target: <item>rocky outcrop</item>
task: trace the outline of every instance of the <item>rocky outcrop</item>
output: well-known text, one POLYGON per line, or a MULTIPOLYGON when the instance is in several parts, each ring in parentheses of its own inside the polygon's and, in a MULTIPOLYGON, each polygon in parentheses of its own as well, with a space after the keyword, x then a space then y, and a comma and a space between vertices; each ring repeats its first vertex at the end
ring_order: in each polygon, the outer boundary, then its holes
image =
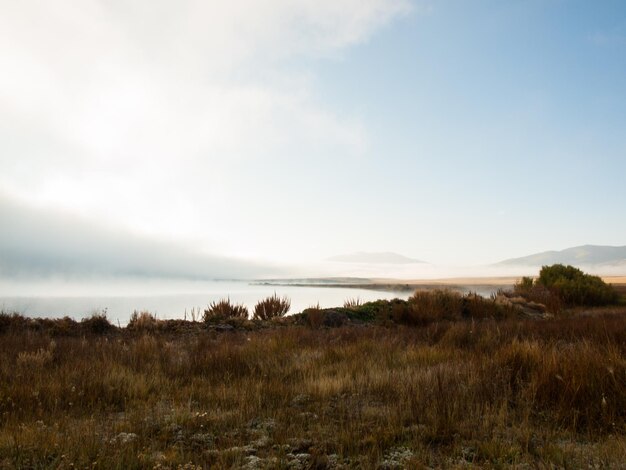
POLYGON ((552 316, 547 311, 547 307, 543 304, 531 301, 528 300, 521 296, 517 296, 511 292, 500 292, 495 299, 495 304, 516 308, 523 315, 533 318, 546 318, 552 316))

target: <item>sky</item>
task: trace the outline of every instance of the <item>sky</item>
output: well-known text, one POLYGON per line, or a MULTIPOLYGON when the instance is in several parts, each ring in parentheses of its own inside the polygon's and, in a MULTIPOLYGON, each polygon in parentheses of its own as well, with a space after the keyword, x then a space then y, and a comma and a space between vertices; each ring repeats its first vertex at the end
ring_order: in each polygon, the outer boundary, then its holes
MULTIPOLYGON (((152 251, 166 250, 171 271, 178 252, 188 265, 196 254, 222 266, 226 260, 274 265, 307 265, 342 253, 391 251, 439 265, 480 265, 537 252, 585 244, 626 245, 626 5, 623 1, 301 0, 210 1, 120 0, 0 0, 0 208, 7 235, 1 241, 5 265, 18 244, 23 253, 53 252, 59 245, 46 237, 46 226, 54 226, 57 241, 76 227, 91 240, 78 255, 93 263, 103 261, 92 253, 127 252, 142 244, 148 260, 152 251), (23 227, 31 227, 32 236, 21 237, 23 227)), ((68 241, 61 251, 81 243, 68 241)))

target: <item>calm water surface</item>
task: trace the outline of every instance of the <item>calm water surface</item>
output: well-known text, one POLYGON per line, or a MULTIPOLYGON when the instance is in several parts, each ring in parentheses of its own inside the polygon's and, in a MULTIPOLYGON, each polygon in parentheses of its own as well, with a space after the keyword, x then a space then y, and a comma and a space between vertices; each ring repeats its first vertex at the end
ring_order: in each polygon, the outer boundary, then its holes
POLYGON ((115 295, 115 287, 108 289, 92 289, 95 293, 84 292, 77 295, 69 295, 67 286, 42 295, 33 295, 29 293, 17 296, 0 295, 0 309, 9 312, 17 312, 30 317, 45 317, 54 318, 68 316, 78 320, 93 313, 106 310, 108 318, 115 323, 126 324, 134 310, 152 312, 162 319, 183 319, 187 314, 187 319, 191 319, 191 309, 202 310, 211 302, 229 297, 232 302, 245 304, 251 312, 258 300, 274 294, 291 298, 291 313, 296 313, 318 303, 322 308, 342 305, 347 298, 358 298, 365 302, 378 299, 408 298, 409 293, 333 287, 270 286, 252 284, 246 281, 213 281, 190 283, 186 285, 158 285, 150 284, 121 289, 127 291, 120 295, 115 295))

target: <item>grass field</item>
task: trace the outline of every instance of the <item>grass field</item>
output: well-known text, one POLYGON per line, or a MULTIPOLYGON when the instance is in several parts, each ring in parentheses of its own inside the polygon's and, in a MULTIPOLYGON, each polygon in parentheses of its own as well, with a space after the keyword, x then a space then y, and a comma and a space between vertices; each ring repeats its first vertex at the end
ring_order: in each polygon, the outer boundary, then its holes
POLYGON ((100 328, 95 323, 79 331, 41 326, 32 329, 6 320, 0 336, 0 468, 472 468, 624 468, 626 455, 626 316, 623 307, 599 309, 597 314, 569 315, 543 320, 510 318, 502 320, 437 321, 424 326, 357 324, 335 328, 313 328, 282 321, 257 330, 211 331, 204 324, 188 322, 175 331, 142 328, 100 328))

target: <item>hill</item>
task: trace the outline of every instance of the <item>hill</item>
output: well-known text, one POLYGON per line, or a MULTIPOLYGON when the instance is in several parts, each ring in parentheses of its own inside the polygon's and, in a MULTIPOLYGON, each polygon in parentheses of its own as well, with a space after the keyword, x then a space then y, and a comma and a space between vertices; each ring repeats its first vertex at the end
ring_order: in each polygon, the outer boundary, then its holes
POLYGON ((626 266, 626 246, 615 246, 583 245, 569 248, 559 251, 548 251, 534 254, 523 257, 508 259, 495 264, 498 266, 539 266, 556 264, 583 265, 588 266, 611 265, 621 265, 626 266))
POLYGON ((425 263, 425 261, 414 259, 392 252, 355 252, 355 253, 339 255, 327 259, 330 261, 346 263, 382 264, 408 264, 425 263))

